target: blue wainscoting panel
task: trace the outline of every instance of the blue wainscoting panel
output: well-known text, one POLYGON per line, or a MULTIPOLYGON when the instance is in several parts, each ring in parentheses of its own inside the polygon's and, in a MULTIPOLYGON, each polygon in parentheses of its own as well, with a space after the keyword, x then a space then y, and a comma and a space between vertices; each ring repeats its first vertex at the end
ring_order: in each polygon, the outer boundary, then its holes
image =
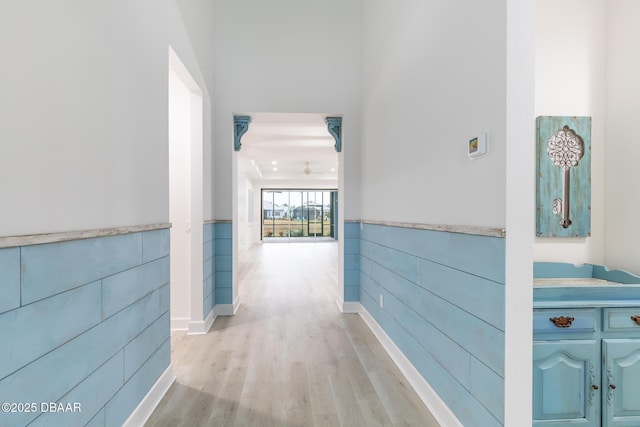
POLYGON ((360 222, 345 222, 344 227, 344 301, 359 301, 360 297, 360 238, 360 222))
POLYGON ((229 222, 215 223, 215 249, 214 251, 215 257, 214 272, 215 304, 233 304, 232 287, 232 224, 229 222))
POLYGON ((20 306, 20 248, 9 248, 7 249, 0 249, 0 296, 0 313, 2 313, 20 306))
POLYGON ((215 265, 216 261, 215 250, 216 243, 215 236, 215 226, 212 222, 204 225, 203 238, 203 318, 206 318, 213 309, 215 305, 215 265))
POLYGON ((169 237, 170 231, 169 229, 164 229, 162 230, 157 230, 148 232, 143 234, 143 264, 163 257, 169 256, 170 252, 170 241, 169 237))
POLYGON ((22 275, 22 304, 26 304, 103 278, 136 266, 142 264, 142 238, 141 233, 132 234, 23 247, 21 251, 22 275))
POLYGON ((57 295, 0 315, 0 328, 4 341, 12 344, 4 346, 0 354, 0 379, 24 366, 25 362, 30 362, 46 354, 98 324, 101 320, 100 281, 57 295))
POLYGON ((103 312, 104 318, 109 317, 144 296, 168 283, 169 283, 169 257, 165 257, 125 271, 103 279, 102 284, 102 296, 103 312))
POLYGON ((22 267, 22 300, 18 307, 0 314, 0 329, 4 331, 0 361, 0 402, 79 402, 83 412, 76 414, 48 413, 0 413, 0 425, 98 425, 102 426, 110 422, 104 408, 121 395, 128 401, 111 423, 119 425, 130 415, 170 363, 169 332, 169 258, 167 253, 169 234, 165 230, 17 248, 0 252, 5 257, 19 255, 19 263, 22 267))
POLYGON ((504 283, 505 251, 504 239, 500 238, 391 226, 366 224, 360 232, 359 285, 361 303, 440 396, 465 426, 499 426, 503 424, 504 378, 504 319, 505 297, 504 283), (383 307, 379 304, 383 296, 383 307))

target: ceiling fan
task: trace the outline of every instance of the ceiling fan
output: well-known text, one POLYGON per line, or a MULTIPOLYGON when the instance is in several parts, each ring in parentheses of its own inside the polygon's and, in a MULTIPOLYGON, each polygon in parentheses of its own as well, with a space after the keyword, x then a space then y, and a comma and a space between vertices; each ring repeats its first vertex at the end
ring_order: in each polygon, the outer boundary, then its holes
POLYGON ((306 168, 305 166, 304 171, 305 175, 310 175, 312 171, 309 166, 309 162, 306 162, 306 168))

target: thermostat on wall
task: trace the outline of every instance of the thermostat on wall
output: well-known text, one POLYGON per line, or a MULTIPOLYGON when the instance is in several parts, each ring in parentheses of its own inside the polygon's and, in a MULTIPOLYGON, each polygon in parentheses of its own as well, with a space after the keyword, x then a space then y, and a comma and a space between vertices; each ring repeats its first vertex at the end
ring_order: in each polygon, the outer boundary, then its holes
POLYGON ((489 138, 487 133, 480 133, 479 135, 474 137, 469 140, 468 145, 468 154, 470 159, 474 159, 485 156, 489 154, 489 138))

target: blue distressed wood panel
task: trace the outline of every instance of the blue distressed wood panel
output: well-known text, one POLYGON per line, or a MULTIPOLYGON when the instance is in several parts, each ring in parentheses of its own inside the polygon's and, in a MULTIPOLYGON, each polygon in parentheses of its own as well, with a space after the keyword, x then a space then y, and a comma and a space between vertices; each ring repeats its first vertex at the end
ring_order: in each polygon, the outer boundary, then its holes
POLYGON ((26 364, 51 351, 101 322, 101 312, 100 281, 57 295, 0 315, 0 331, 2 331, 2 351, 0 351, 0 379, 20 368, 26 364))
POLYGON ((21 249, 22 278, 22 305, 26 304, 106 277, 136 266, 142 264, 142 238, 141 233, 41 245, 28 246, 21 249))
POLYGON ((105 407, 105 426, 121 427, 124 422, 138 405, 158 379, 170 364, 170 343, 168 339, 149 359, 124 385, 108 403, 105 407))
MULTIPOLYGON (((445 369, 417 344, 415 340, 404 331, 384 310, 380 309, 376 301, 367 295, 363 295, 361 301, 363 305, 399 348, 447 404, 464 426, 493 427, 502 426, 502 412, 497 418, 473 396, 445 369)), ((501 394, 499 390, 494 389, 488 392, 501 394)))
POLYGON ((591 235, 591 117, 540 116, 536 120, 537 135, 536 214, 536 234, 540 237, 585 237, 591 235), (553 199, 563 199, 563 168, 554 165, 547 152, 548 141, 566 125, 582 138, 584 144, 583 157, 579 160, 577 165, 569 169, 570 181, 570 191, 569 198, 570 204, 569 217, 572 222, 568 228, 564 228, 560 223, 562 217, 553 213, 553 199))
POLYGON ((81 404, 81 412, 69 413, 44 413, 37 418, 28 427, 61 426, 82 426, 91 421, 94 416, 115 394, 123 386, 123 352, 120 351, 67 394, 56 401, 65 403, 70 402, 77 402, 81 404))
POLYGON ((170 328, 170 320, 169 313, 165 313, 137 336, 124 347, 124 378, 126 382, 145 362, 170 336, 169 332, 170 328))
POLYGON ((214 304, 232 304, 233 300, 231 287, 232 287, 232 223, 215 223, 215 245, 214 282, 215 290, 213 296, 214 304))
POLYGON ((11 310, 20 306, 20 248, 9 248, 7 249, 0 249, 0 296, 0 313, 11 310))
POLYGON ((366 224, 360 234, 360 301, 413 364, 465 425, 498 426, 502 424, 504 409, 504 283, 505 249, 504 239, 497 238, 366 224), (384 309, 379 306, 379 294, 384 296, 384 309))
POLYGON ((143 245, 143 264, 164 257, 169 256, 170 252, 170 229, 163 229, 161 230, 156 230, 142 233, 143 245))
MULTIPOLYGON (((19 254, 18 266, 22 265, 25 272, 22 279, 22 305, 0 315, 0 329, 5 330, 0 357, 10 359, 0 361, 0 401, 53 402, 65 400, 82 402, 82 413, 67 419, 70 414, 42 414, 32 425, 105 425, 104 406, 123 385, 125 376, 133 378, 155 359, 150 354, 160 354, 169 364, 169 323, 168 232, 160 230, 150 232, 18 248, 0 253, 19 254), (113 315, 102 321, 102 305, 118 311, 113 315), (127 371, 125 375, 125 348, 127 356, 127 371), (103 284, 109 295, 105 300, 103 284)), ((26 425, 40 414, 21 413, 11 418, 8 425, 26 425)), ((147 388, 138 400, 129 402, 134 408, 147 392, 147 388)), ((7 425, 7 420, 0 416, 0 425, 7 425)), ((146 382, 154 384, 161 372, 153 379, 146 382)), ((9 265, 16 265, 14 258, 9 265)))
POLYGON ((215 250, 216 246, 215 233, 215 227, 213 223, 204 225, 203 250, 203 318, 207 318, 207 317, 215 305, 214 295, 215 283, 215 268, 216 260, 215 250))
POLYGON ((504 275, 505 239, 501 238, 454 233, 394 227, 388 227, 386 245, 396 250, 408 253, 420 258, 428 260, 467 272, 500 283, 505 283, 504 275))
POLYGON ((169 282, 169 270, 170 266, 169 257, 165 257, 140 266, 103 279, 102 284, 103 314, 104 318, 109 317, 118 311, 136 301, 142 297, 156 290, 169 282))

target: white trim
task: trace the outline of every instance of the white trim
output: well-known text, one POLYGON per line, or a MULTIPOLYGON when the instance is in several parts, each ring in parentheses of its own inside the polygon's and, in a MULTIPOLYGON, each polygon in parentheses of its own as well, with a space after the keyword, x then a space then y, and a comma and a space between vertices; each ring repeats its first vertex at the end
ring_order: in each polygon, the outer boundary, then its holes
POLYGON ((209 313, 207 317, 204 321, 191 321, 189 322, 187 335, 202 335, 207 334, 209 330, 213 324, 216 318, 216 312, 213 308, 209 313))
POLYGON ((123 427, 136 427, 144 425, 168 390, 175 380, 171 363, 159 378, 129 417, 123 424, 123 427))
POLYGON ((496 228, 477 226, 454 225, 440 224, 411 223, 403 222, 384 221, 374 220, 362 220, 361 223, 375 225, 380 225, 394 227, 418 229, 438 231, 485 236, 494 237, 499 237, 504 238, 506 235, 506 230, 503 228, 496 228))
POLYGON ((342 313, 347 314, 355 314, 360 313, 361 306, 360 302, 354 301, 344 301, 340 297, 337 302, 340 309, 342 313))
POLYGON ((217 304, 214 308, 217 315, 224 316, 228 316, 235 315, 240 305, 240 300, 238 296, 232 304, 217 304))
POLYGON ((432 414, 440 425, 444 427, 464 427, 451 410, 433 389, 430 385, 419 372, 411 363, 365 308, 361 304, 356 303, 360 305, 359 314, 386 351, 422 401, 432 414))
POLYGON ((171 223, 163 223, 159 224, 155 224, 132 226, 115 227, 89 230, 71 231, 54 233, 30 235, 0 237, 0 248, 6 248, 62 242, 120 235, 151 231, 171 228, 171 223))
POLYGON ((189 330, 189 318, 171 318, 171 331, 185 331, 189 330))

